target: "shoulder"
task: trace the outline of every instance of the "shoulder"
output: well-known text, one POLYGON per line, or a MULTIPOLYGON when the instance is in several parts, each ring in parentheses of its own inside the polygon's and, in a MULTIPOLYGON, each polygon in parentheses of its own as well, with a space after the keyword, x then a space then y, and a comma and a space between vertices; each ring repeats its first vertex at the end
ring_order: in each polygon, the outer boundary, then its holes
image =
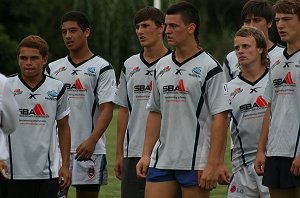
POLYGON ((57 65, 61 65, 60 64, 65 62, 68 61, 67 56, 62 58, 61 58, 51 62, 47 65, 49 65, 49 67, 53 67, 57 65))
POLYGON ((109 65, 111 65, 107 60, 98 55, 96 55, 91 59, 90 60, 96 67, 100 67, 101 68, 105 67, 109 65))
POLYGON ((124 65, 125 66, 133 62, 136 62, 141 61, 140 54, 137 54, 133 55, 127 59, 125 60, 124 65))
POLYGON ((7 77, 2 74, 0 74, 0 82, 2 83, 6 83, 7 81, 7 77))
POLYGON ((63 86, 64 85, 62 81, 61 83, 61 81, 50 76, 46 75, 46 78, 45 83, 47 83, 51 85, 51 84, 54 85, 63 86))

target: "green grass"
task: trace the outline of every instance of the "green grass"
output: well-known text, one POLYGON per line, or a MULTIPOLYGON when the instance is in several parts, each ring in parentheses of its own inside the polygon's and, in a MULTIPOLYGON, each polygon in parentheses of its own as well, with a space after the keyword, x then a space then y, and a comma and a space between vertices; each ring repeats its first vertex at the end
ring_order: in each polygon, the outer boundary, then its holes
MULTIPOLYGON (((108 185, 102 186, 101 187, 100 193, 99 197, 104 198, 120 198, 120 181, 115 177, 114 172, 115 153, 116 147, 116 131, 117 119, 116 121, 117 115, 117 108, 114 112, 114 116, 112 121, 110 124, 106 134, 107 140, 106 144, 107 148, 108 173, 108 185)), ((212 191, 210 197, 213 198, 222 198, 226 197, 226 192, 227 186, 221 186, 219 185, 216 189, 212 191)), ((225 162, 228 169, 231 170, 230 159, 230 153, 227 148, 225 158, 225 162)), ((76 196, 75 190, 72 186, 69 191, 69 195, 68 198, 75 198, 76 196)), ((228 143, 227 147, 228 149, 229 147, 230 140, 228 139, 227 143, 228 143)))

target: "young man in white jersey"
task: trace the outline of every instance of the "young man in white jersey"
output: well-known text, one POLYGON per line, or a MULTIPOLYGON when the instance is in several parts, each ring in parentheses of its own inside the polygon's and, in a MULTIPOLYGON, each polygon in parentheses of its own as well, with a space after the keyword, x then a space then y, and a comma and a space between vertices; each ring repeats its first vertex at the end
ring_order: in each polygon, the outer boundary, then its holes
POLYGON ((139 177, 147 177, 145 193, 146 197, 156 197, 167 198, 176 197, 178 188, 181 188, 182 197, 209 197, 209 191, 216 187, 218 176, 218 168, 227 130, 227 115, 230 108, 229 100, 224 94, 223 87, 225 83, 225 75, 217 62, 199 46, 198 38, 200 22, 198 12, 193 5, 186 2, 182 2, 172 5, 167 9, 165 20, 168 43, 175 47, 175 52, 160 59, 156 66, 151 95, 146 108, 150 111, 147 120, 145 140, 141 159, 137 165, 137 173, 139 177))
POLYGON ((264 97, 268 103, 268 107, 265 115, 255 162, 255 169, 258 175, 263 175, 263 185, 268 187, 272 198, 287 197, 300 197, 300 150, 299 146, 300 124, 300 94, 299 79, 300 73, 299 69, 300 57, 300 0, 278 0, 273 7, 275 11, 275 19, 278 32, 282 41, 287 43, 286 49, 276 57, 270 66, 270 77, 264 95, 264 97))
MULTIPOLYGON (((248 26, 254 27, 263 32, 265 36, 267 45, 269 59, 273 59, 274 55, 278 52, 284 51, 282 47, 272 42, 269 37, 272 28, 272 24, 274 16, 274 13, 271 6, 267 0, 250 0, 245 3, 242 9, 241 14, 241 18, 243 22, 243 25, 248 26)), ((240 72, 241 68, 238 62, 237 56, 234 50, 227 55, 223 64, 223 69, 226 75, 227 81, 229 81, 236 77, 240 72)), ((233 144, 231 138, 231 150, 232 152, 233 144)))
POLYGON ((90 35, 90 25, 88 20, 84 13, 77 11, 72 11, 67 13, 62 17, 61 26, 62 35, 65 45, 69 51, 69 55, 65 57, 50 63, 46 70, 49 75, 62 81, 66 86, 68 90, 71 110, 69 121, 71 129, 71 163, 72 185, 76 187, 76 192, 77 198, 95 198, 99 195, 100 185, 107 184, 107 177, 105 139, 105 132, 112 118, 113 112, 113 98, 116 90, 115 75, 113 68, 109 62, 91 52, 88 45, 88 38, 90 35))
POLYGON ((137 36, 143 49, 139 54, 134 55, 125 61, 125 62, 120 75, 120 82, 114 101, 119 106, 117 136, 117 148, 115 166, 115 176, 122 181, 121 186, 121 198, 143 198, 145 191, 145 178, 138 178, 135 169, 136 165, 141 157, 142 153, 146 127, 146 121, 148 113, 146 109, 146 105, 151 93, 152 85, 152 80, 154 73, 155 66, 159 59, 171 52, 164 45, 163 40, 165 27, 164 22, 165 17, 163 12, 156 8, 150 7, 145 7, 137 12, 134 19, 137 36))
MULTIPOLYGON (((284 48, 276 44, 275 44, 270 40, 269 35, 271 31, 273 18, 274 18, 274 14, 271 6, 267 0, 248 0, 244 6, 241 12, 241 18, 243 22, 243 25, 247 26, 251 26, 256 28, 261 31, 262 31, 265 36, 267 44, 268 54, 269 58, 272 60, 274 56, 277 52, 282 52, 284 48)), ((234 50, 227 55, 223 64, 223 69, 226 74, 227 82, 234 78, 239 74, 241 68, 239 67, 237 56, 234 50)))
POLYGON ((19 113, 17 104, 12 91, 11 90, 10 85, 8 82, 8 80, 4 75, 0 74, 0 129, 0 197, 4 197, 5 195, 4 188, 3 179, 8 178, 7 160, 9 156, 7 140, 7 135, 10 134, 15 131, 16 128, 18 124, 18 115, 19 113))
POLYGON ((6 182, 6 198, 29 197, 43 198, 47 197, 52 198, 57 197, 61 187, 63 189, 68 187, 70 183, 69 165, 70 145, 70 128, 68 122, 68 115, 70 111, 66 89, 62 82, 48 77, 43 74, 48 58, 48 46, 45 40, 36 35, 30 35, 22 40, 19 44, 17 50, 18 63, 20 67, 20 74, 9 78, 11 89, 18 104, 19 108, 19 124, 15 132, 8 136, 9 152, 9 160, 8 167, 9 175, 11 179, 6 182), (53 146, 53 136, 55 135, 54 126, 57 123, 60 146, 62 157, 62 164, 59 170, 54 165, 55 152, 53 146))
POLYGON ((232 173, 227 198, 250 197, 256 197, 269 198, 270 196, 267 187, 262 186, 262 176, 258 176, 254 169, 254 163, 264 114, 267 107, 267 103, 262 96, 264 92, 268 79, 268 66, 269 62, 267 58, 267 45, 263 33, 255 28, 246 26, 237 31, 234 40, 234 46, 240 67, 242 72, 227 84, 228 92, 232 106, 232 110, 230 114, 230 131, 233 142, 232 159, 232 173))

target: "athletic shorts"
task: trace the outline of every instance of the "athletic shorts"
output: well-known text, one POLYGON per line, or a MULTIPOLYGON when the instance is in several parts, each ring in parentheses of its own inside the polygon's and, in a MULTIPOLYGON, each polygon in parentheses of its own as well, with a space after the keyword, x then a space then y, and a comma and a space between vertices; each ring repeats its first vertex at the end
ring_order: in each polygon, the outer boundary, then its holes
POLYGON ((121 197, 124 198, 133 198, 131 197, 138 198, 144 198, 145 189, 145 185, 146 179, 138 178, 137 179, 136 168, 136 164, 139 162, 140 158, 138 157, 131 157, 129 158, 124 158, 123 160, 122 173, 121 192, 121 197))
POLYGON ((57 198, 59 193, 60 189, 58 182, 58 178, 54 178, 52 179, 28 180, 7 180, 5 181, 6 185, 5 184, 6 190, 6 198, 57 198))
POLYGON ((232 175, 230 181, 228 188, 227 198, 239 198, 243 197, 252 198, 270 198, 270 194, 269 193, 268 188, 262 185, 262 176, 258 176, 255 171, 254 166, 254 164, 252 164, 242 168, 242 169, 232 175))
POLYGON ((108 176, 107 166, 106 155, 100 154, 96 154, 92 155, 91 159, 86 161, 80 161, 75 160, 75 154, 71 154, 70 161, 70 170, 72 177, 72 185, 89 185, 94 184, 101 185, 105 185, 107 184, 108 176))
POLYGON ((198 172, 197 170, 191 171, 193 170, 175 170, 161 169, 153 168, 149 167, 147 174, 147 179, 146 177, 147 182, 158 182, 173 181, 177 181, 180 185, 184 187, 193 186, 198 186, 198 172))
POLYGON ((274 157, 266 157, 266 159, 263 178, 263 185, 268 187, 271 188, 280 188, 278 189, 290 188, 299 187, 300 185, 300 176, 296 176, 291 173, 290 170, 294 158, 282 157, 276 157, 278 156, 274 157))

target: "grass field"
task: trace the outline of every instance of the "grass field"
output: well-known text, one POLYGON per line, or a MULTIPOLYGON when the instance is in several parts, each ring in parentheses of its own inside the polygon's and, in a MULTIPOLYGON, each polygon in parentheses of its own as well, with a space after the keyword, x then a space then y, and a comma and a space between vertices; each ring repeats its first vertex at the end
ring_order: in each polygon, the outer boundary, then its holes
MULTIPOLYGON (((115 156, 116 144, 116 126, 117 110, 114 111, 114 116, 112 121, 110 124, 106 134, 107 140, 106 144, 107 146, 107 150, 108 172, 108 185, 104 186, 101 187, 100 193, 99 197, 104 198, 120 198, 120 181, 115 177, 113 169, 114 167, 115 156)), ((225 198, 226 196, 226 190, 227 186, 218 186, 213 192, 212 190, 210 197, 213 198, 225 198)), ((227 149, 225 157, 226 161, 225 162, 230 171, 231 168, 230 163, 229 158, 230 160, 230 153, 227 149)), ((69 195, 68 198, 75 198, 75 190, 72 186, 69 191, 69 195)))

